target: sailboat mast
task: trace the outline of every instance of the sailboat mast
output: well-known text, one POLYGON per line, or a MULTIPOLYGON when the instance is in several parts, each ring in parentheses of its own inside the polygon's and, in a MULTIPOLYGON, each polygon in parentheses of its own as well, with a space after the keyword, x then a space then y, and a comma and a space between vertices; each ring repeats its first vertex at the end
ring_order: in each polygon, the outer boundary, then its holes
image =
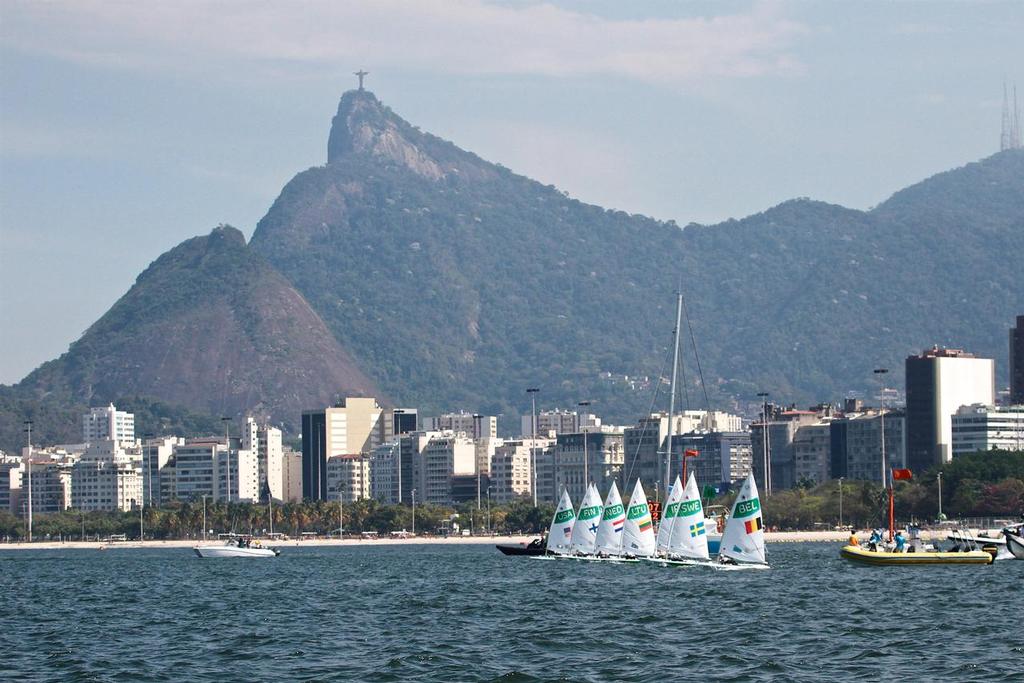
POLYGON ((674 346, 669 413, 669 427, 665 460, 664 489, 667 495, 670 485, 670 473, 672 453, 672 446, 674 427, 674 416, 679 350, 679 340, 681 327, 682 307, 682 293, 677 293, 677 314, 674 332, 674 346))

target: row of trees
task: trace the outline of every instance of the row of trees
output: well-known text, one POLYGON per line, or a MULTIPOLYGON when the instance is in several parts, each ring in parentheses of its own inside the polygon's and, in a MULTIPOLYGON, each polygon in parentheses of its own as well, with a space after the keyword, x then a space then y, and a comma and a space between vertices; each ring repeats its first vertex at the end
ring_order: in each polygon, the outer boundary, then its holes
MULTIPOLYGON (((203 538, 204 519, 208 535, 228 532, 261 535, 274 531, 296 537, 307 531, 322 536, 337 535, 342 516, 345 534, 373 531, 383 534, 403 530, 432 534, 456 533, 466 529, 474 533, 539 533, 546 528, 554 512, 553 506, 544 503, 535 509, 531 502, 523 500, 479 509, 468 503, 458 506, 416 505, 414 522, 412 506, 406 505, 386 505, 373 500, 362 500, 340 506, 337 502, 313 501, 274 505, 272 525, 269 506, 244 503, 231 504, 215 503, 187 502, 161 508, 146 508, 141 516, 142 528, 147 539, 203 538)), ((35 515, 33 523, 33 535, 36 540, 51 538, 103 538, 118 534, 137 539, 140 532, 140 512, 86 512, 67 510, 59 513, 35 515)), ((0 512, 0 537, 21 541, 27 534, 26 521, 7 512, 0 512)))
MULTIPOLYGON (((901 520, 935 520, 939 514, 939 472, 942 476, 942 512, 950 517, 983 516, 1017 517, 1024 514, 1024 452, 993 451, 959 457, 949 464, 896 485, 896 515, 901 520)), ((414 516, 410 505, 385 505, 371 499, 343 505, 345 533, 372 531, 383 533, 414 529, 420 533, 452 533, 466 528, 475 533, 540 533, 546 529, 555 509, 548 503, 535 508, 528 499, 477 509, 474 502, 455 506, 417 505, 414 516)), ((833 481, 818 485, 806 484, 764 497, 763 506, 767 526, 780 529, 812 529, 841 523, 864 529, 885 523, 887 499, 882 485, 872 482, 843 482, 833 481)), ((207 532, 263 534, 271 530, 297 536, 306 531, 320 535, 337 534, 341 509, 337 502, 311 501, 273 506, 273 525, 267 505, 209 503, 204 507, 207 532)), ((116 534, 139 538, 139 512, 81 512, 72 510, 34 517, 34 537, 104 537, 116 534)), ((145 508, 142 523, 148 539, 202 538, 204 511, 202 502, 185 502, 162 508, 145 508)), ((25 521, 5 512, 0 512, 0 537, 20 539, 26 535, 25 521)), ((735 494, 727 494, 705 503, 730 506, 735 494)))

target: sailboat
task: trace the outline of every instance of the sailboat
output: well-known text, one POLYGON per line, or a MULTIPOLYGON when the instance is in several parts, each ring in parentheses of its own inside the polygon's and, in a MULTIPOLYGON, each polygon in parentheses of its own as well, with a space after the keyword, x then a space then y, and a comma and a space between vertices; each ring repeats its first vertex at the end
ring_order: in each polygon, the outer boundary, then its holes
POLYGON ((570 553, 574 556, 586 556, 595 555, 597 535, 602 515, 601 497, 596 485, 590 483, 581 503, 580 509, 573 527, 571 537, 571 546, 570 553))
MULTIPOLYGON (((563 490, 561 498, 549 528, 546 550, 549 556, 565 555, 571 552, 571 542, 572 532, 576 517, 575 511, 570 497, 567 490, 563 490)), ((541 559, 546 556, 534 556, 541 559)))
POLYGON ((668 556, 671 537, 681 501, 683 496, 683 486, 678 474, 666 499, 663 515, 657 531, 656 542, 656 556, 663 558, 668 556))
POLYGON ((604 502, 603 511, 596 538, 595 554, 584 559, 595 561, 620 562, 637 562, 636 559, 622 557, 622 548, 623 534, 626 518, 626 510, 622 503, 617 484, 613 481, 604 502))
POLYGON ((639 478, 635 485, 626 513, 626 520, 624 524, 622 554, 628 557, 649 557, 654 555, 656 547, 656 540, 653 527, 653 522, 645 493, 639 478))
POLYGON ((690 473, 675 515, 668 544, 666 564, 692 565, 710 562, 708 535, 701 497, 694 474, 690 473))
POLYGON ((737 496, 722 536, 719 555, 719 564, 713 566, 722 569, 768 569, 764 540, 762 511, 755 482, 752 474, 748 474, 737 496))

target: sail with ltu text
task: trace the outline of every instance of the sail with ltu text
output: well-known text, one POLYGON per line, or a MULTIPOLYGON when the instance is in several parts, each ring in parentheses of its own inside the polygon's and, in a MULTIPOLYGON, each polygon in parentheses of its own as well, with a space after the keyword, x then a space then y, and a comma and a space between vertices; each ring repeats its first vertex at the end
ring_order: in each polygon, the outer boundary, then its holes
POLYGON ((762 511, 755 482, 752 475, 748 475, 734 503, 731 515, 727 522, 721 541, 719 557, 729 559, 741 564, 766 564, 762 511))
POLYGON ((547 552, 557 554, 568 554, 571 549, 571 537, 576 516, 571 499, 567 491, 564 490, 549 529, 547 545, 547 552))
POLYGON ((634 488, 626 513, 626 520, 624 525, 622 555, 637 557, 649 557, 654 555, 656 542, 653 526, 653 522, 644 490, 639 478, 634 488))
POLYGON ((669 542, 668 556, 674 558, 709 561, 708 539, 705 518, 700 494, 694 474, 690 473, 678 507, 669 542))
POLYGON ((678 474, 667 496, 656 538, 656 551, 659 556, 667 555, 669 549, 670 539, 675 522, 683 492, 682 484, 678 474))
POLYGON ((604 503, 603 512, 596 539, 596 553, 602 555, 617 556, 621 553, 622 547, 623 531, 626 518, 626 513, 616 484, 614 480, 604 503))
POLYGON ((588 488, 581 503, 581 506, 574 525, 571 537, 571 550, 572 554, 593 555, 595 551, 597 534, 601 518, 602 508, 600 494, 595 485, 591 484, 588 488))

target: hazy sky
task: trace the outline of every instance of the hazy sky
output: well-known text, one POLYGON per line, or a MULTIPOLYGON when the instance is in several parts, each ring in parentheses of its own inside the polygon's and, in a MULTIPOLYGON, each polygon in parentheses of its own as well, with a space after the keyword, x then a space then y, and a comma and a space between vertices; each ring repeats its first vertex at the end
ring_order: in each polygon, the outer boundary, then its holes
POLYGON ((328 129, 341 92, 354 86, 357 67, 370 71, 366 86, 404 118, 487 158, 597 204, 680 222, 714 222, 759 211, 791 197, 806 196, 866 209, 909 183, 997 152, 1004 78, 1020 83, 1024 102, 1024 3, 672 2, 286 2, 0 2, 0 382, 15 382, 40 363, 58 355, 119 297, 149 263, 178 242, 225 222, 250 232, 294 173, 325 162, 328 129))

